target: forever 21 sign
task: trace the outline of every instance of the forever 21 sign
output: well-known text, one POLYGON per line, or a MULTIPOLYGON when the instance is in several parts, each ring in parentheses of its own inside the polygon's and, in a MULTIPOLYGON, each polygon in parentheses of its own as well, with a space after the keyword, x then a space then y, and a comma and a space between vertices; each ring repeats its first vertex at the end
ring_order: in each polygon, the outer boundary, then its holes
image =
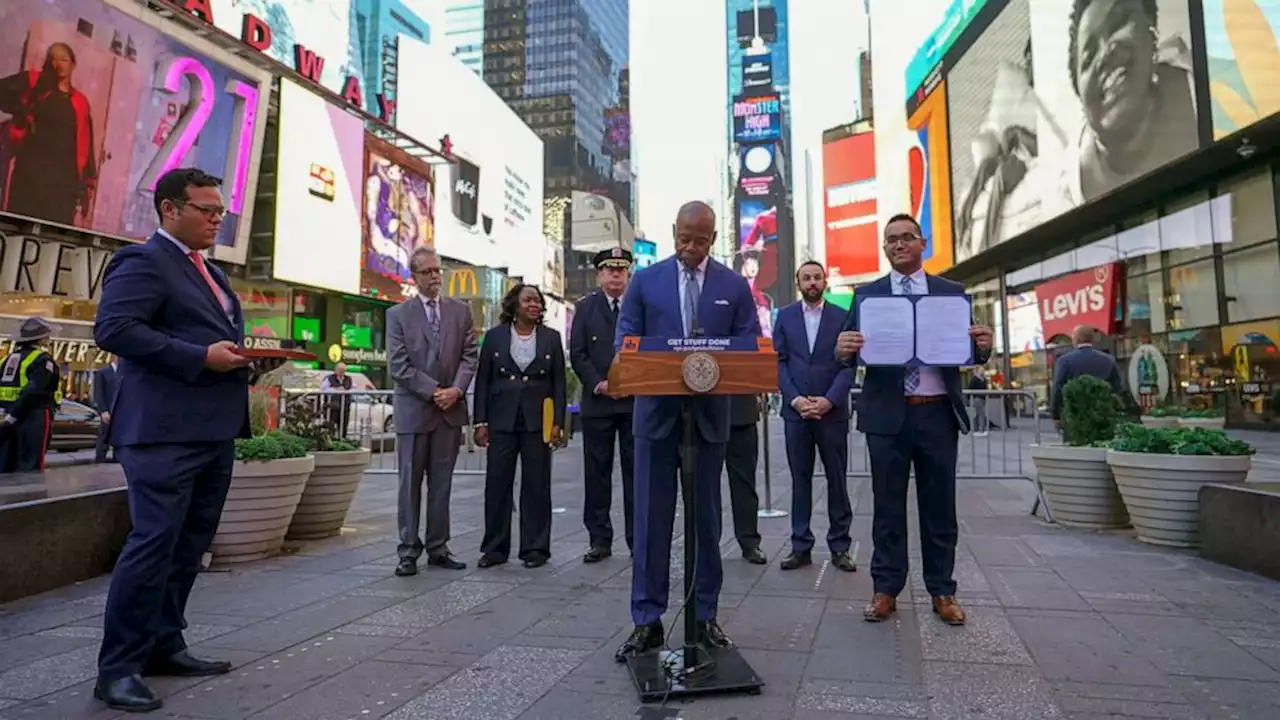
POLYGON ((114 252, 101 248, 81 247, 52 240, 39 239, 21 235, 7 235, 0 232, 0 292, 27 294, 85 300, 96 303, 101 293, 104 272, 114 252))

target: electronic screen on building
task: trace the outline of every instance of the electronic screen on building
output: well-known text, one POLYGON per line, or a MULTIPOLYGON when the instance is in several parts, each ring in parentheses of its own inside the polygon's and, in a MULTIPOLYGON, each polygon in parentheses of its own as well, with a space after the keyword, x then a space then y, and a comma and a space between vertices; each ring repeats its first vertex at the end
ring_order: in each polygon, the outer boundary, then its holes
POLYGON ((780 98, 775 92, 754 97, 738 96, 733 103, 734 141, 740 143, 747 143, 775 141, 781 139, 782 116, 780 98))

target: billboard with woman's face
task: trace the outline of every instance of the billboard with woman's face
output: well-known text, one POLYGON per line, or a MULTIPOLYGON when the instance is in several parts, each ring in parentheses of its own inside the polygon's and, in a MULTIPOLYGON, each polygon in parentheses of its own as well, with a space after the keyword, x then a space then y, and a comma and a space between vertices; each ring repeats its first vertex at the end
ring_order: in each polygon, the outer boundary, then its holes
POLYGON ((213 47, 150 12, 139 16, 136 6, 123 0, 48 2, 44 0, 5 0, 0 11, 0 212, 129 239, 146 239, 158 225, 153 199, 155 181, 175 167, 197 167, 222 178, 226 210, 214 257, 244 263, 270 77, 231 58, 212 60, 213 47))

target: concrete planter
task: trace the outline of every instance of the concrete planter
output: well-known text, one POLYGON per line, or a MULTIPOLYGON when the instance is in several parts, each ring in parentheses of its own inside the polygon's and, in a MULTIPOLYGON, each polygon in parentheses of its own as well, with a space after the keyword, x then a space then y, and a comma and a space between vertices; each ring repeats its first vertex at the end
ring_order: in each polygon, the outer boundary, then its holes
POLYGON ((1150 544, 1177 547, 1193 548, 1199 546, 1199 489, 1206 484, 1239 484, 1244 482, 1251 466, 1252 456, 1202 456, 1135 453, 1108 450, 1107 458, 1139 539, 1150 544))
POLYGON ((1222 430, 1225 426, 1225 417, 1221 417, 1207 418, 1179 418, 1179 426, 1187 428, 1193 428, 1197 427, 1209 429, 1222 430))
POLYGON ((1144 415, 1140 419, 1143 426, 1150 428, 1165 428, 1169 429, 1179 427, 1179 418, 1175 417, 1155 417, 1144 415))
POLYGON ((1054 522, 1069 527, 1088 529, 1115 529, 1129 526, 1129 517, 1107 461, 1106 448, 1076 447, 1064 445, 1031 445, 1031 455, 1054 522))
POLYGON ((369 463, 371 452, 368 448, 354 451, 330 452, 314 452, 315 466, 310 476, 288 529, 287 539, 310 540, 335 536, 339 533, 364 472, 369 463))
POLYGON ((215 563, 222 564, 247 562, 271 556, 279 552, 308 479, 317 462, 311 454, 301 458, 267 461, 235 462, 231 485, 218 530, 211 548, 215 563))

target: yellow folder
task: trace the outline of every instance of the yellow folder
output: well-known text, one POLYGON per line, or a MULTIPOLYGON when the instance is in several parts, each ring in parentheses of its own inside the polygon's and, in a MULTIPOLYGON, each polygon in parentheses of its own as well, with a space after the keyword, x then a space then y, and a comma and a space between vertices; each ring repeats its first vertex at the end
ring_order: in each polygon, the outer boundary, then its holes
POLYGON ((554 436, 553 432, 555 419, 554 414, 554 404, 552 398, 544 398, 543 409, 543 415, 542 419, 544 443, 549 444, 553 442, 554 436))

